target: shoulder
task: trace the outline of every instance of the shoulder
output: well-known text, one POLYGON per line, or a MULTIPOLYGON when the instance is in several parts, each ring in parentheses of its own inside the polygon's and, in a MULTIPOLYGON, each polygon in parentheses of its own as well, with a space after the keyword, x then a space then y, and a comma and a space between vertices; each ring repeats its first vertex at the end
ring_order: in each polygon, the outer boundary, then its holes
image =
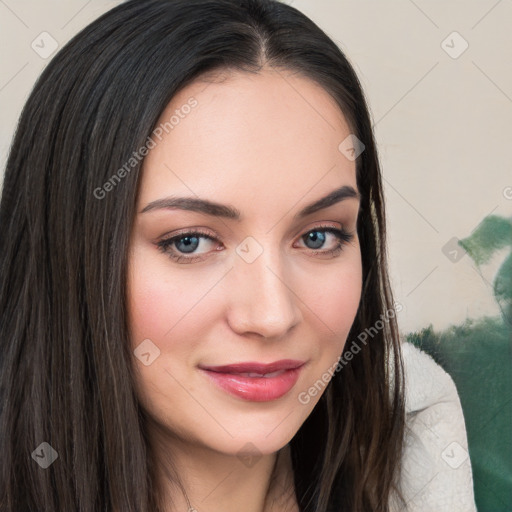
POLYGON ((456 408, 460 407, 460 402, 456 388, 452 378, 440 365, 436 363, 432 357, 414 345, 408 342, 404 342, 401 346, 404 363, 405 378, 406 384, 405 388, 406 404, 406 411, 409 413, 417 412, 427 407, 435 405, 440 402, 449 402, 456 408))
POLYGON ((405 498, 408 502, 407 512, 434 510, 438 512, 477 512, 474 500, 472 471, 468 452, 467 437, 463 413, 455 384, 450 375, 427 354, 408 342, 403 342, 402 347, 404 366, 406 422, 406 432, 400 484, 405 498))

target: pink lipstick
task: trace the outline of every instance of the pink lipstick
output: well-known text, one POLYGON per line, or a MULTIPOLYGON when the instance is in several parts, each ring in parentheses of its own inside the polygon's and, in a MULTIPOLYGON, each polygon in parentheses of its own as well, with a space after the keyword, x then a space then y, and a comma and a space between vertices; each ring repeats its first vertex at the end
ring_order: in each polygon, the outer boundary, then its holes
POLYGON ((246 400, 259 402, 275 400, 281 397, 291 390, 297 381, 301 370, 305 363, 303 361, 286 359, 267 364, 255 362, 240 363, 218 366, 200 366, 201 370, 219 387, 231 394, 246 400))

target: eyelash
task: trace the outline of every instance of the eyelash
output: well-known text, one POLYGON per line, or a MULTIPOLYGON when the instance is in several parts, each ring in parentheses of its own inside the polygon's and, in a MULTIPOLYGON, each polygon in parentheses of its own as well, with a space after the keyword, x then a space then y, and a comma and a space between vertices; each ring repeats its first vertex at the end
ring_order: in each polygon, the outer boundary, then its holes
MULTIPOLYGON (((181 255, 177 255, 171 252, 170 248, 175 242, 185 238, 191 237, 206 238, 212 241, 216 241, 216 239, 206 232, 199 230, 194 230, 181 233, 170 238, 163 239, 156 243, 161 252, 165 254, 178 263, 192 263, 199 260, 203 261, 204 257, 190 257, 181 255)), ((315 228, 307 231, 301 238, 303 238, 310 233, 321 232, 334 234, 338 240, 336 247, 328 250, 311 250, 313 256, 318 255, 337 257, 341 252, 344 245, 350 242, 354 239, 354 233, 350 233, 343 229, 335 228, 331 226, 319 226, 315 228)))

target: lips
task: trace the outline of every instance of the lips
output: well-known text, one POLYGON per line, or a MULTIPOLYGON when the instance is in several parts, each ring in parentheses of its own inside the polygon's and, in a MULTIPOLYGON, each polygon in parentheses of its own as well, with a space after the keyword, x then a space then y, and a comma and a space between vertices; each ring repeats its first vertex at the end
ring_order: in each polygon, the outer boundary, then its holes
POLYGON ((299 374, 305 362, 297 360, 279 360, 269 364, 251 362, 217 366, 200 366, 201 370, 218 386, 223 390, 242 399, 259 402, 274 400, 288 393, 298 380, 299 374))

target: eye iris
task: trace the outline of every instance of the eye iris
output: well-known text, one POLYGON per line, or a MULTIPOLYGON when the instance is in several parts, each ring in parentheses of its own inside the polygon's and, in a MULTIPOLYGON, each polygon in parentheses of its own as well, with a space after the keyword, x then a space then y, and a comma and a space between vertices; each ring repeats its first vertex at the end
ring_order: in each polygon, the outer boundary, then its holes
POLYGON ((181 237, 176 243, 176 247, 177 247, 179 251, 187 253, 188 252, 192 252, 197 249, 197 248, 199 241, 199 237, 195 236, 188 236, 184 237, 181 237), (179 245, 182 241, 186 241, 184 243, 185 247, 180 249, 179 245))
POLYGON ((320 231, 312 231, 307 235, 307 239, 305 240, 309 240, 316 244, 316 246, 311 248, 316 249, 317 249, 321 247, 325 241, 325 234, 320 231))

